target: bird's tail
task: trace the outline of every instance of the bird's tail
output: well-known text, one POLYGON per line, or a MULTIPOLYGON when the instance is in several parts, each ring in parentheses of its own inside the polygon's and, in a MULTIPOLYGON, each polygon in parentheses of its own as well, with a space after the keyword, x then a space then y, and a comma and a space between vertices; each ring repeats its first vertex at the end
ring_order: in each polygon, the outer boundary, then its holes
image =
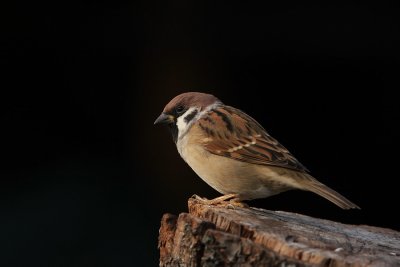
POLYGON ((305 190, 310 191, 319 195, 330 201, 338 206, 343 209, 360 209, 360 207, 349 200, 337 192, 325 185, 317 181, 316 179, 311 176, 307 174, 307 180, 306 178, 303 184, 302 182, 302 189, 305 190))

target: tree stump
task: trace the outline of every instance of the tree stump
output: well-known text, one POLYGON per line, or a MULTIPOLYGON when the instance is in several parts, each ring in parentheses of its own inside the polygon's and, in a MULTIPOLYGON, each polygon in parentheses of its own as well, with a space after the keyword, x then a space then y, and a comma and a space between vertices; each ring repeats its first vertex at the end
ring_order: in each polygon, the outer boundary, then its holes
POLYGON ((349 225, 288 212, 263 210, 264 209, 215 206, 206 205, 199 201, 191 198, 188 203, 189 207, 189 213, 183 213, 177 216, 165 213, 162 219, 159 236, 160 266, 308 266, 400 266, 400 233, 394 230, 363 225, 349 225))

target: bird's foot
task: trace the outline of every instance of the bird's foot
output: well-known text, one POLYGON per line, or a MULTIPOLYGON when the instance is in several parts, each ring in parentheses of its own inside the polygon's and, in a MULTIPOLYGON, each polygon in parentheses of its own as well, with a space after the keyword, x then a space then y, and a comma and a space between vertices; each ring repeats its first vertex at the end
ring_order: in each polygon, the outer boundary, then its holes
POLYGON ((238 198, 234 198, 230 200, 228 204, 227 202, 226 208, 234 209, 238 207, 241 208, 249 208, 249 205, 243 202, 238 198))
POLYGON ((246 208, 249 206, 248 205, 240 201, 240 199, 237 194, 227 194, 210 200, 205 198, 200 197, 196 195, 194 195, 191 197, 199 201, 203 204, 207 205, 211 205, 229 208, 233 209, 236 207, 246 208))

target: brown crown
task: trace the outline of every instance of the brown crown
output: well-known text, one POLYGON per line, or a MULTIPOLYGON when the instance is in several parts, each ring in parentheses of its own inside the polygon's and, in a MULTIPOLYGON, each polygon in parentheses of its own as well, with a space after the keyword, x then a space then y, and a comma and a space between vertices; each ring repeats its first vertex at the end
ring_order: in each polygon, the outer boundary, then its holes
POLYGON ((185 108, 194 107, 192 106, 200 107, 202 111, 205 107, 206 107, 217 102, 221 102, 219 99, 212 95, 198 92, 187 92, 179 95, 173 98, 165 107, 163 111, 165 113, 171 113, 176 107, 181 106, 185 108))

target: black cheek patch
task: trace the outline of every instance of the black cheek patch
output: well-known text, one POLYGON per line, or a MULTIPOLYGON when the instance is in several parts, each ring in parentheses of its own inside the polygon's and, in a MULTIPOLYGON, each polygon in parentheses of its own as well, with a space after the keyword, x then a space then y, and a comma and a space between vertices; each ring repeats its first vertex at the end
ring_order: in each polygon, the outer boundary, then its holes
POLYGON ((184 121, 187 123, 191 121, 197 114, 198 112, 197 110, 193 110, 192 112, 185 117, 184 116, 184 121))

